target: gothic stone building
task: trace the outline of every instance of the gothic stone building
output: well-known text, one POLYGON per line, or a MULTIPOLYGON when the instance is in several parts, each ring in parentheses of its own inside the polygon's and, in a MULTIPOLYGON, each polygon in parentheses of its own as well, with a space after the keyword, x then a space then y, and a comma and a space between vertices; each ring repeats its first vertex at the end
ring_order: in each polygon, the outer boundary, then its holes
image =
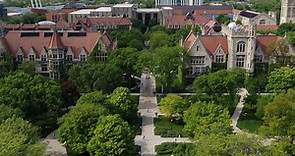
POLYGON ((206 35, 198 36, 191 32, 182 43, 182 47, 184 47, 188 52, 190 56, 190 60, 187 64, 186 69, 186 78, 193 78, 205 72, 215 64, 223 64, 227 69, 236 68, 240 68, 244 69, 249 72, 253 72, 256 63, 264 63, 268 62, 269 58, 268 47, 278 41, 279 37, 275 36, 257 36, 255 33, 255 26, 243 26, 231 24, 228 26, 223 26, 221 35, 206 35))
POLYGON ((108 52, 116 47, 116 44, 108 37, 106 33, 95 32, 67 31, 9 31, 6 36, 1 39, 0 47, 0 56, 3 57, 5 52, 9 52, 14 57, 16 62, 31 61, 36 63, 36 71, 41 74, 46 75, 54 79, 59 79, 61 75, 60 69, 64 64, 68 64, 81 63, 85 62, 90 55, 94 55, 97 60, 103 61, 107 58, 108 52))
POLYGON ((287 23, 292 22, 290 23, 295 23, 295 1, 293 0, 282 0, 281 3, 281 18, 280 22, 281 24, 283 23, 287 23))

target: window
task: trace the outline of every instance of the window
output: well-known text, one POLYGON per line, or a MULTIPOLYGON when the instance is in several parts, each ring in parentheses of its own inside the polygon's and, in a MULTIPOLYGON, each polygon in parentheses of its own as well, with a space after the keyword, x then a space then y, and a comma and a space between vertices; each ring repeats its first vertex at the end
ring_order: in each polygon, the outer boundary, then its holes
POLYGON ((73 60, 73 56, 71 55, 67 55, 66 58, 67 61, 72 61, 73 60))
POLYGON ((96 60, 99 61, 106 61, 107 57, 107 53, 101 52, 97 52, 96 55, 96 60))
POLYGON ((266 24, 266 20, 265 19, 261 19, 263 20, 260 20, 259 24, 266 24))
POLYGON ((47 62, 47 58, 46 55, 41 55, 41 61, 45 62, 46 60, 47 62))
POLYGON ((195 65, 198 64, 204 64, 205 62, 205 56, 193 56, 191 60, 191 64, 195 65))
POLYGON ((29 61, 34 61, 35 59, 35 55, 29 55, 29 61))
POLYGON ((57 58, 57 54, 53 54, 53 58, 57 58))
POLYGON ((196 49, 196 51, 199 51, 199 46, 197 44, 196 49))
POLYGON ((216 55, 215 62, 218 63, 223 63, 224 61, 224 56, 222 55, 216 55))
POLYGON ((63 54, 61 53, 59 53, 59 58, 62 59, 63 58, 63 54))
POLYGON ((194 73, 195 75, 199 75, 205 73, 207 69, 206 67, 195 67, 194 69, 194 73))
POLYGON ((246 43, 242 41, 240 41, 239 43, 238 41, 237 47, 237 51, 235 52, 245 52, 246 48, 246 43))
POLYGON ((243 55, 237 55, 236 58, 237 59, 236 62, 236 66, 239 67, 244 67, 245 61, 245 56, 243 55))
POLYGON ((86 60, 86 56, 84 55, 80 55, 80 60, 81 62, 85 62, 86 60))
POLYGON ((41 71, 45 72, 49 70, 48 69, 47 64, 41 64, 41 71))
POLYGON ((257 63, 262 63, 263 61, 263 56, 261 55, 255 55, 254 58, 254 62, 257 63))
POLYGON ((0 60, 3 60, 4 58, 4 53, 2 52, 0 52, 0 60))
POLYGON ((17 60, 18 62, 22 62, 23 60, 23 55, 17 55, 17 60))
POLYGON ((188 76, 194 75, 193 74, 193 69, 194 68, 191 67, 187 68, 186 73, 188 76))

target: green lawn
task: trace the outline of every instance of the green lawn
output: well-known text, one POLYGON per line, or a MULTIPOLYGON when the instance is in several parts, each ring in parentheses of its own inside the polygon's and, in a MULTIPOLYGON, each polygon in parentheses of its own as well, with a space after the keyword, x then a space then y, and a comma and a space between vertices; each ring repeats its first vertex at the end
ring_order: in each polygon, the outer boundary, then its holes
POLYGON ((255 117, 255 112, 253 111, 247 110, 247 107, 244 113, 244 110, 240 117, 238 121, 237 126, 238 127, 242 130, 247 132, 252 133, 258 134, 258 130, 262 124, 264 122, 256 116, 255 117))
POLYGON ((156 117, 154 121, 155 127, 155 135, 159 135, 163 137, 176 137, 180 136, 182 137, 187 136, 183 133, 183 129, 184 125, 183 124, 179 124, 172 122, 167 118, 163 116, 159 116, 157 119, 156 117))

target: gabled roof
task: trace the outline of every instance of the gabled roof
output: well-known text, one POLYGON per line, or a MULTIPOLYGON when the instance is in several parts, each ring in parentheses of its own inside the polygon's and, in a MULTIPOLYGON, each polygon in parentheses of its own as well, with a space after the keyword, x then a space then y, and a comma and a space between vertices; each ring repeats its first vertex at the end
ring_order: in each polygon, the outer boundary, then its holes
POLYGON ((270 55, 268 51, 268 47, 271 45, 276 43, 280 38, 280 37, 273 35, 274 36, 269 35, 267 36, 257 36, 256 40, 257 42, 257 46, 259 46, 264 54, 266 55, 270 55))
POLYGON ((63 43, 62 42, 60 37, 56 31, 54 31, 49 43, 48 48, 51 49, 63 49, 64 47, 63 43))
POLYGON ((39 35, 35 36, 22 37, 21 35, 21 31, 9 31, 5 37, 6 42, 7 44, 7 48, 11 53, 12 55, 16 56, 16 54, 19 48, 23 51, 24 55, 27 56, 29 52, 30 48, 34 48, 37 56, 39 56, 45 46, 46 48, 51 47, 58 47, 63 46, 68 48, 71 47, 74 57, 78 57, 83 47, 85 48, 86 52, 91 53, 97 44, 100 37, 101 37, 101 33, 97 32, 84 32, 87 33, 83 36, 68 36, 69 32, 68 31, 62 32, 57 32, 59 33, 63 33, 63 35, 61 36, 57 36, 57 34, 54 38, 54 35, 46 37, 45 33, 48 33, 48 31, 33 31, 35 32, 39 32, 39 35))
POLYGON ((228 52, 228 43, 227 38, 226 36, 218 35, 214 35, 212 36, 201 36, 200 38, 204 46, 211 55, 215 55, 215 53, 218 47, 221 46, 224 51, 225 54, 229 53, 228 52))
POLYGON ((197 38, 195 34, 191 31, 184 41, 183 43, 183 47, 188 50, 190 50, 193 45, 195 42, 197 38))

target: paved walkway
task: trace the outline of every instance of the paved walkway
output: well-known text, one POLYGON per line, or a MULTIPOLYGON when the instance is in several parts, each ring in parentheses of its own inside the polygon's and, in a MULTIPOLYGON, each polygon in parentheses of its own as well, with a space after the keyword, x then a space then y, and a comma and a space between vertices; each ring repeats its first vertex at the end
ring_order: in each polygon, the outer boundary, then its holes
POLYGON ((241 113, 242 113, 242 112, 244 105, 246 96, 247 98, 248 92, 245 88, 240 88, 238 93, 240 96, 240 100, 236 107, 236 108, 231 118, 232 120, 233 131, 236 132, 241 132, 241 130, 237 127, 237 123, 241 113))
POLYGON ((56 130, 54 131, 45 138, 43 142, 47 144, 46 153, 46 155, 51 156, 67 156, 67 152, 65 147, 57 140, 56 135, 56 130))
POLYGON ((157 99, 155 94, 153 93, 156 93, 156 88, 155 79, 154 77, 149 75, 150 74, 142 74, 141 79, 141 88, 140 90, 141 92, 139 100, 139 104, 138 108, 142 118, 142 135, 139 135, 135 137, 135 144, 141 146, 141 155, 144 156, 152 156, 156 155, 155 150, 155 146, 161 144, 165 142, 178 142, 176 143, 192 142, 187 138, 162 138, 161 136, 157 135, 154 134, 154 118, 156 117, 155 113, 160 114, 159 108, 157 105, 157 99))

